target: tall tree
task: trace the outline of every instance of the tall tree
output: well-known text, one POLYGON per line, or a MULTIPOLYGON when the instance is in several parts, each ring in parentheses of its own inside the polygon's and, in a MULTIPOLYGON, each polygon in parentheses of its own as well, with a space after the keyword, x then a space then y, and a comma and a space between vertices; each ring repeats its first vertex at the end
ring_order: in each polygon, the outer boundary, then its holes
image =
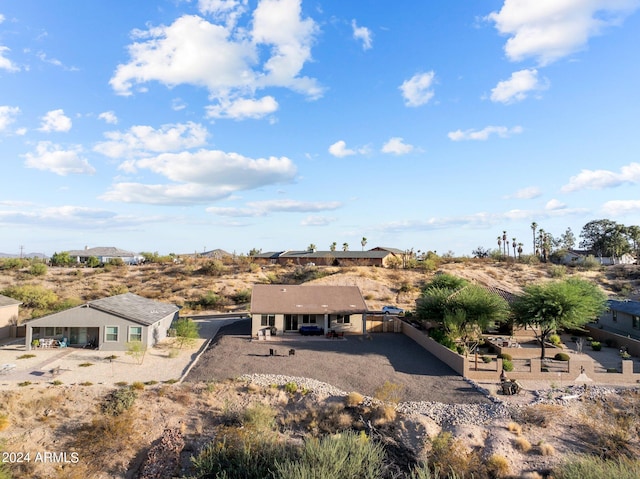
POLYGON ((538 226, 539 225, 535 222, 532 222, 531 227, 533 234, 533 249, 532 254, 536 255, 538 254, 536 248, 536 230, 538 226))
POLYGON ((517 244, 516 241, 516 237, 512 238, 512 244, 514 259, 516 258, 516 248, 517 244))
POLYGON ((597 256, 604 257, 619 257, 626 253, 630 252, 631 248, 626 233, 627 228, 623 225, 619 224, 614 221, 606 219, 590 221, 583 228, 580 235, 582 239, 580 243, 580 247, 590 250, 597 256))
POLYGON ((521 259, 521 257, 523 250, 523 243, 518 243, 518 258, 521 259))
POLYGON ((311 252, 315 252, 317 248, 315 244, 311 243, 307 248, 307 251, 311 252))
POLYGON ((361 241, 362 250, 364 250, 365 245, 366 247, 367 242, 367 238, 365 237, 363 237, 361 241))
POLYGON ((638 259, 640 255, 639 256, 640 250, 640 226, 633 225, 628 227, 626 233, 629 240, 631 241, 633 254, 635 255, 636 259, 638 259))
POLYGON ((570 250, 574 248, 576 241, 575 236, 572 231, 570 227, 568 227, 564 234, 561 236, 560 240, 560 244, 561 248, 568 250, 570 250))
POLYGON ((524 294, 518 297, 513 303, 511 307, 515 317, 514 323, 521 326, 528 326, 532 328, 541 347, 541 358, 544 359, 546 352, 545 343, 552 332, 563 329, 581 329, 589 322, 595 320, 605 309, 607 296, 593 283, 579 279, 571 278, 566 280, 541 284, 531 285, 524 288, 524 294))
POLYGON ((331 243, 330 247, 330 251, 336 251, 337 244, 335 241, 331 243))
POLYGON ((502 239, 505 252, 505 256, 508 256, 508 250, 509 252, 507 237, 507 232, 505 231, 503 231, 502 239))
POLYGON ((497 239, 498 249, 501 256, 503 253, 503 251, 501 246, 502 244, 502 240, 501 236, 498 236, 497 239))
POLYGON ((346 241, 345 243, 343 243, 342 247, 343 251, 348 251, 349 249, 349 245, 346 241))

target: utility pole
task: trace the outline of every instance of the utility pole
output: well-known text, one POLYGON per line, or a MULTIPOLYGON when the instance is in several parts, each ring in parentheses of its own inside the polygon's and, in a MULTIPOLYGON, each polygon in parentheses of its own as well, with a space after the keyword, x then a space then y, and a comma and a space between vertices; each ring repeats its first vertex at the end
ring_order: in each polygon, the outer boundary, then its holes
POLYGON ((23 254, 24 246, 22 245, 20 245, 20 259, 24 258, 23 257, 23 254))

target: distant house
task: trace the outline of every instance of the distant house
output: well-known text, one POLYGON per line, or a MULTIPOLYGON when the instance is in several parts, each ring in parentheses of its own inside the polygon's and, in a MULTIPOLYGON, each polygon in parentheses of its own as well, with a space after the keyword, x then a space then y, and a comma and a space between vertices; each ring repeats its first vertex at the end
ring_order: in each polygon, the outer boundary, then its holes
POLYGON ((6 296, 0 295, 0 339, 8 338, 12 336, 11 331, 11 326, 17 325, 18 318, 20 301, 14 299, 6 296))
POLYGON ((629 335, 636 338, 640 337, 640 301, 627 301, 609 300, 607 309, 598 320, 598 324, 609 331, 626 336, 629 335))
POLYGON ((320 266, 370 266, 389 267, 393 262, 402 265, 404 252, 400 250, 389 248, 382 248, 378 247, 367 251, 331 251, 327 250, 323 251, 314 250, 298 251, 287 251, 260 253, 252 257, 254 261, 275 264, 288 265, 286 264, 303 265, 307 265, 312 264, 320 266))
POLYGON ((91 345, 105 351, 123 351, 127 349, 126 342, 140 341, 149 348, 166 337, 172 322, 178 318, 179 306, 148 299, 131 293, 127 293, 91 301, 81 306, 27 321, 25 341, 27 349, 31 348, 33 339, 67 339, 67 345, 80 347, 91 345))
POLYGON ((325 332, 332 330, 345 333, 362 334, 364 330, 367 307, 358 286, 268 285, 256 284, 253 288, 251 302, 252 336, 257 336, 259 331, 275 327, 278 335, 298 332, 301 326, 316 326, 325 332))
POLYGON ((89 260, 90 257, 96 257, 101 263, 105 264, 114 259, 120 259, 126 264, 138 264, 144 262, 144 257, 136 253, 119 249, 115 247, 96 247, 92 248, 86 247, 82 250, 71 250, 67 252, 71 258, 80 264, 85 263, 89 260))
POLYGON ((561 257, 561 263, 569 265, 573 264, 580 265, 587 257, 591 256, 602 265, 627 264, 635 264, 636 260, 635 257, 627 253, 624 254, 620 257, 604 257, 595 255, 592 251, 586 250, 569 250, 561 257))

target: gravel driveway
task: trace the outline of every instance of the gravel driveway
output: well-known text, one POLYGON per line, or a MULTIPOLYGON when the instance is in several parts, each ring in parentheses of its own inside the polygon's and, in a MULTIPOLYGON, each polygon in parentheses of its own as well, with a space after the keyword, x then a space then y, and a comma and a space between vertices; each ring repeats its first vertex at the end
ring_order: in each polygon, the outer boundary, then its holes
POLYGON ((354 391, 371 397, 387 380, 403 388, 402 401, 431 401, 447 403, 486 403, 490 402, 484 395, 478 392, 451 369, 409 338, 401 334, 385 333, 373 334, 370 340, 359 336, 349 336, 342 339, 330 339, 293 335, 289 338, 278 338, 268 342, 250 341, 250 319, 237 321, 221 328, 215 338, 188 375, 186 381, 194 382, 238 377, 243 374, 276 374, 310 378, 328 383, 347 392, 354 391), (277 356, 270 356, 270 349, 276 349, 277 356), (295 349, 295 355, 289 355, 289 349, 295 349))

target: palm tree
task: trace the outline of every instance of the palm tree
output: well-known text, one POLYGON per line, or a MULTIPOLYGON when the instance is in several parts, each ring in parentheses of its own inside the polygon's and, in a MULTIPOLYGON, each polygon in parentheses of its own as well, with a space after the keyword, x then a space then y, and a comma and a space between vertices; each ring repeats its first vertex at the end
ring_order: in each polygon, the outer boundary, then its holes
POLYGON ((507 239, 507 232, 505 231, 503 231, 503 235, 502 237, 505 254, 505 255, 509 256, 509 251, 507 239))
POLYGON ((342 247, 343 251, 348 251, 349 247, 349 244, 345 242, 346 243, 343 243, 342 247))
POLYGON ((332 242, 330 246, 330 251, 332 251, 332 252, 336 250, 337 244, 334 240, 333 244, 332 242))
POLYGON ((315 252, 317 248, 315 244, 312 243, 308 246, 307 251, 314 252, 315 252))
POLYGON ((533 249, 532 254, 536 254, 536 230, 538 226, 539 225, 535 222, 532 222, 531 227, 533 234, 533 249))
POLYGON ((518 243, 518 258, 521 259, 521 255, 523 251, 523 247, 522 249, 523 243, 518 243))
POLYGON ((516 248, 517 244, 516 241, 516 237, 512 238, 512 246, 514 253, 514 260, 516 257, 516 248))
POLYGON ((502 247, 502 241, 501 236, 498 236, 497 238, 497 242, 499 249, 500 254, 502 254, 503 251, 501 245, 502 247))
POLYGON ((367 243, 367 238, 365 237, 363 237, 361 241, 362 250, 364 250, 364 248, 367 243))

